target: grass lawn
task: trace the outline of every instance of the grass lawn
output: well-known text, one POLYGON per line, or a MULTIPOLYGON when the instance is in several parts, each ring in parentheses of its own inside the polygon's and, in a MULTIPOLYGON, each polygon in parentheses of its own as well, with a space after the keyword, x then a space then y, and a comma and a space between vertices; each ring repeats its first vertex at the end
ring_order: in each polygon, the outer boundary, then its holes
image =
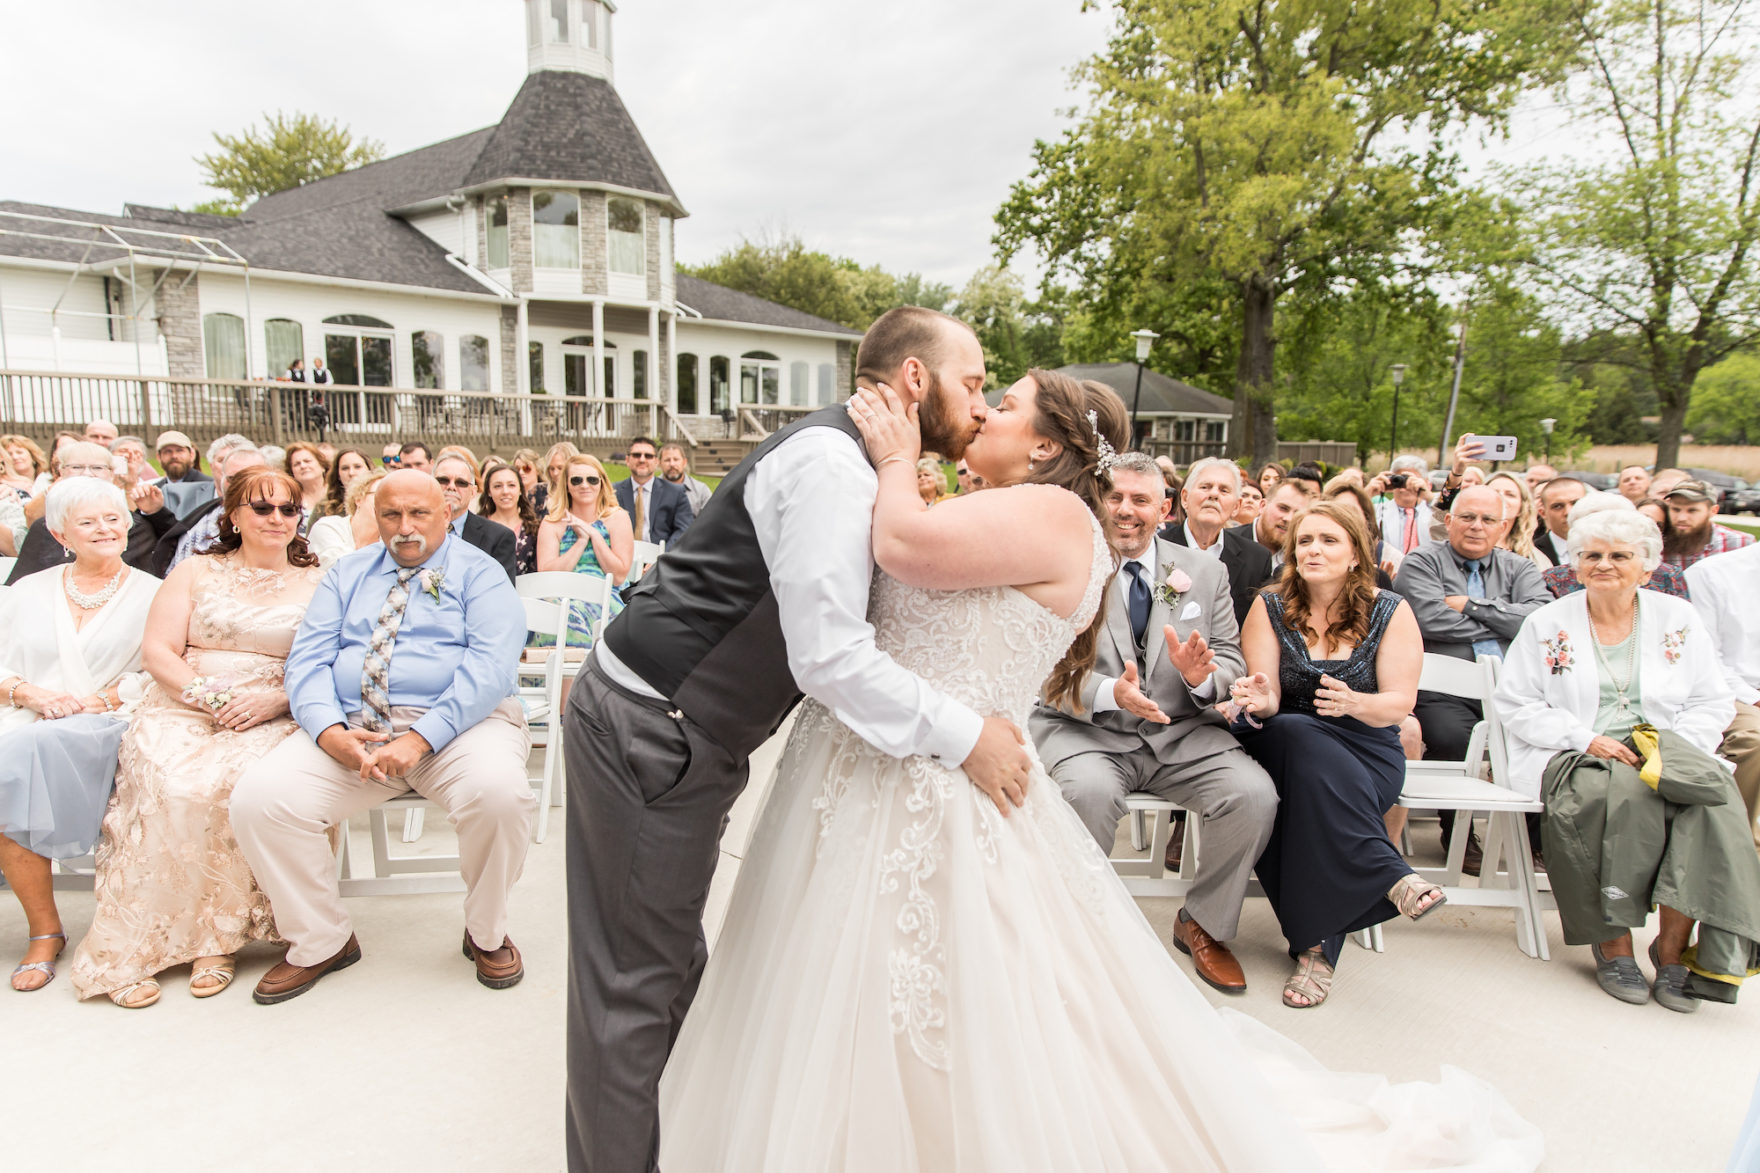
POLYGON ((1738 522, 1725 520, 1720 523, 1734 529, 1739 530, 1760 539, 1760 520, 1745 520, 1738 522))

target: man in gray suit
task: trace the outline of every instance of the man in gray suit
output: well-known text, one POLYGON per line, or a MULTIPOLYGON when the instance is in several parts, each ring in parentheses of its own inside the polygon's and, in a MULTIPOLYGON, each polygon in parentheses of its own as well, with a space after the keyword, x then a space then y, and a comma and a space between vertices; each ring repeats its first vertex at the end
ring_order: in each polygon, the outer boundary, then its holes
POLYGON ((1160 470, 1142 453, 1127 453, 1113 466, 1108 504, 1124 563, 1108 588, 1106 631, 1098 637, 1095 667, 1084 684, 1080 713, 1040 705, 1032 715, 1029 730, 1050 773, 1103 850, 1110 853, 1129 792, 1146 792, 1175 801, 1201 818, 1203 858, 1174 931, 1174 946, 1192 957, 1199 976, 1223 993, 1245 992, 1244 972, 1224 942, 1235 936, 1252 867, 1270 836, 1277 803, 1275 787, 1264 771, 1241 749, 1212 705, 1228 696, 1231 683, 1245 671, 1228 577, 1217 559, 1155 537, 1170 508, 1160 470))

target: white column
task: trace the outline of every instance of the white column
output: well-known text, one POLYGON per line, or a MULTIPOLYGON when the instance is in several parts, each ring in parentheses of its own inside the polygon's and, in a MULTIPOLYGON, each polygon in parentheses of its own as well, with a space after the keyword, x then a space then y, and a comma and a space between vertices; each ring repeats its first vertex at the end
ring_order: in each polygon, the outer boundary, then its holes
POLYGON ((525 395, 531 393, 529 367, 529 319, 528 314, 529 302, 524 296, 518 300, 516 323, 516 345, 515 386, 519 394, 525 395))
POLYGON ((590 383, 596 397, 605 398, 607 390, 603 385, 604 331, 604 301, 596 299, 592 303, 593 367, 590 383))
POLYGON ((667 314, 666 323, 667 360, 665 374, 666 402, 676 416, 679 410, 676 392, 676 376, 678 361, 676 334, 677 312, 667 314))
POLYGON ((657 436, 659 413, 657 404, 663 401, 660 381, 659 312, 657 305, 650 305, 648 309, 648 336, 649 340, 648 377, 648 391, 650 399, 648 433, 652 436, 657 436))

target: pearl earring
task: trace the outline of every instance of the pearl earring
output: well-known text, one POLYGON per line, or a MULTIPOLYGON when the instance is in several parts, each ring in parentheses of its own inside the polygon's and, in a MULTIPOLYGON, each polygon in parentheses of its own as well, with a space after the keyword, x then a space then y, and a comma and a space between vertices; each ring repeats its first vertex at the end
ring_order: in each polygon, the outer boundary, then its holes
POLYGON ((1029 458, 1027 469, 1030 474, 1034 471, 1036 466, 1033 458, 1029 458))

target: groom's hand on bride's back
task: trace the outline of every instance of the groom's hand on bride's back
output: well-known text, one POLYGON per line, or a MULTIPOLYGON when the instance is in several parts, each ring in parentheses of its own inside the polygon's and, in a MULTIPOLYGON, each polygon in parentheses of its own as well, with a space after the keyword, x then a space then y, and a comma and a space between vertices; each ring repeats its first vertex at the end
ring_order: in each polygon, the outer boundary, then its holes
POLYGON ((1013 723, 1002 717, 991 716, 984 719, 982 731, 976 745, 962 764, 972 782, 990 797, 1005 818, 1009 813, 1009 805, 1023 806, 1028 780, 1030 763, 1023 735, 1013 723))

